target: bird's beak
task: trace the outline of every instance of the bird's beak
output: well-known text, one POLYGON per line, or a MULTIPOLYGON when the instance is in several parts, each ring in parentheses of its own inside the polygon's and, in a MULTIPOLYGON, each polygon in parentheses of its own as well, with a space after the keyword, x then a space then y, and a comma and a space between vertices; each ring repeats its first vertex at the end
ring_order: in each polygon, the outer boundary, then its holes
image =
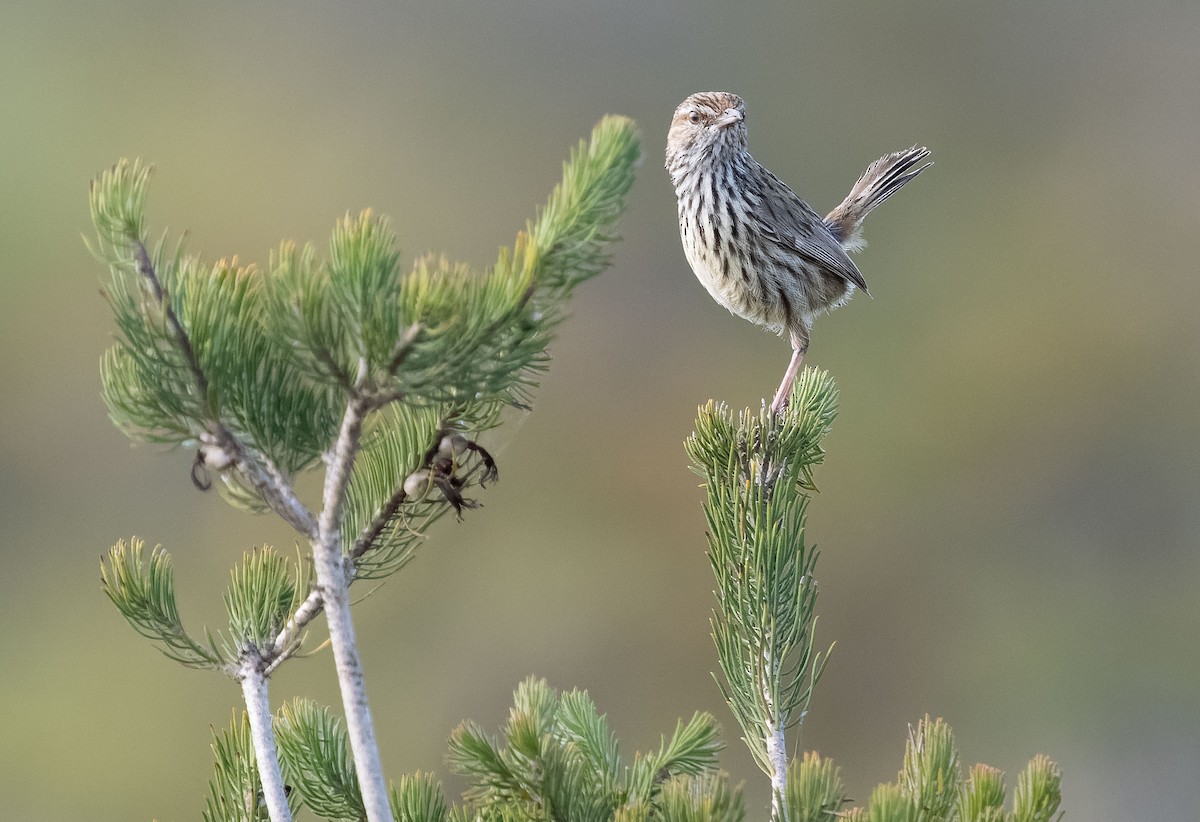
POLYGON ((719 128, 727 128, 743 121, 743 115, 737 108, 729 108, 713 123, 719 128))

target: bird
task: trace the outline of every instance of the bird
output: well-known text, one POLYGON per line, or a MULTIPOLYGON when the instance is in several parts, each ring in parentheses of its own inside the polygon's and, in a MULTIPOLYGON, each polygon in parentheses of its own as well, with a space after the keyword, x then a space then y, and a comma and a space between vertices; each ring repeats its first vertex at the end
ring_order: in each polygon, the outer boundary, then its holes
POLYGON ((931 165, 929 149, 920 145, 882 156, 865 170, 842 203, 823 218, 778 177, 755 160, 748 150, 745 104, 740 96, 726 92, 701 92, 688 96, 674 111, 668 135, 665 164, 677 197, 680 234, 685 256, 694 273, 713 298, 732 313, 780 334, 788 333, 793 355, 770 407, 773 414, 784 410, 807 351, 814 317, 845 304, 857 289, 871 295, 860 271, 848 254, 863 249, 862 224, 868 213, 931 165))

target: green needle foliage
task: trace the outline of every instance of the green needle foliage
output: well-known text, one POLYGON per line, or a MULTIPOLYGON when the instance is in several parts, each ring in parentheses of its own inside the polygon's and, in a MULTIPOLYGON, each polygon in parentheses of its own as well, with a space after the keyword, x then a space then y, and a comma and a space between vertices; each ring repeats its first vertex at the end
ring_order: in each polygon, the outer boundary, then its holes
POLYGON ((134 538, 128 543, 122 540, 110 549, 106 559, 101 562, 101 582, 104 592, 138 633, 156 643, 168 657, 189 667, 219 669, 234 662, 220 648, 211 636, 203 644, 190 637, 183 625, 176 604, 173 570, 169 555, 158 545, 152 550, 148 559, 144 555, 144 541, 134 538))
MULTIPOLYGON (((607 266, 613 226, 623 207, 640 149, 632 121, 610 115, 572 153, 562 180, 538 215, 486 273, 439 258, 422 258, 404 275, 388 221, 367 212, 338 221, 324 262, 312 247, 283 243, 266 271, 224 260, 212 265, 149 237, 145 211, 151 168, 124 160, 95 180, 89 198, 96 237, 91 249, 110 269, 105 291, 117 322, 118 339, 102 360, 103 395, 113 421, 133 438, 197 449, 194 477, 217 471, 230 502, 260 512, 273 506, 247 465, 275 466, 284 483, 306 468, 318 465, 336 437, 348 401, 383 410, 368 416, 344 501, 343 544, 360 577, 382 577, 405 565, 431 523, 447 511, 474 507, 460 492, 496 473, 488 455, 475 447, 440 458, 436 446, 446 434, 471 434, 497 425, 503 407, 529 403, 536 373, 546 367, 546 346, 573 288, 607 266), (438 462, 439 472, 414 495, 406 492, 404 480, 438 462)), ((147 568, 157 599, 118 590, 132 575, 113 576, 106 589, 138 629, 169 645, 175 657, 194 665, 229 662, 187 639, 174 614, 168 564, 160 557, 147 568)), ((253 609, 250 599, 277 600, 284 592, 257 576, 259 585, 241 588, 238 622, 253 609)))
MULTIPOLYGON (((575 287, 605 269, 640 150, 633 121, 609 115, 571 153, 559 184, 536 216, 485 272, 435 256, 418 259, 404 272, 389 221, 367 211, 338 220, 323 258, 313 246, 282 242, 263 269, 233 259, 207 263, 166 238, 151 239, 145 214, 151 167, 124 159, 92 182, 89 200, 96 237, 88 246, 110 272, 104 291, 116 320, 117 340, 101 361, 102 394, 112 421, 133 439, 179 446, 194 452, 191 481, 207 490, 215 473, 226 500, 252 512, 274 511, 311 542, 322 579, 319 590, 304 558, 293 564, 265 548, 247 556, 225 596, 230 635, 196 640, 188 634, 178 613, 169 557, 157 548, 146 558, 141 542, 115 545, 100 568, 105 592, 133 627, 185 665, 218 669, 242 682, 260 745, 272 747, 262 723, 267 677, 300 647, 305 627, 327 606, 345 608, 344 585, 358 578, 382 578, 404 566, 435 519, 479 507, 468 493, 499 477, 494 459, 474 438, 498 424, 505 407, 528 408, 540 373, 548 366, 547 346, 575 287), (305 503, 295 489, 302 471, 327 468, 322 499, 305 503)), ((346 760, 316 761, 345 747, 337 737, 308 736, 308 766, 292 774, 314 804, 344 818, 378 817, 382 788, 377 754, 359 720, 366 712, 355 714, 355 755, 368 762, 361 783, 371 796, 363 802, 346 760), (327 797, 314 786, 326 780, 327 797)), ((404 818, 441 819, 447 811, 427 779, 413 777, 392 790, 392 808, 404 818)), ((216 819, 237 778, 234 735, 219 741, 220 772, 227 776, 209 807, 216 819)), ((292 725, 333 734, 333 726, 302 705, 306 722, 292 725)), ((283 814, 276 769, 264 766, 276 813, 283 814)), ((352 654, 343 654, 342 686, 356 687, 352 654)), ((685 768, 691 750, 686 744, 677 761, 685 768)), ((265 750, 261 761, 274 766, 275 752, 265 750)), ((300 742, 285 735, 294 758, 300 742)))
POLYGON ((139 633, 155 642, 167 656, 189 667, 219 670, 232 674, 244 650, 248 648, 262 649, 269 646, 310 586, 305 563, 293 567, 268 546, 245 554, 242 566, 233 570, 231 583, 224 596, 229 622, 229 635, 207 633, 203 642, 192 637, 184 627, 177 608, 172 565, 169 555, 157 545, 146 558, 144 542, 134 537, 129 543, 121 541, 111 549, 101 565, 102 588, 121 613, 139 633))
MULTIPOLYGON (((428 775, 405 776, 391 788, 393 817, 402 822, 434 822, 480 820, 574 820, 740 820, 744 814, 739 789, 731 788, 715 766, 720 746, 718 725, 710 715, 698 713, 687 722, 679 722, 672 737, 651 754, 637 754, 628 767, 622 760, 616 740, 586 692, 557 693, 542 680, 530 679, 518 686, 510 716, 498 743, 472 724, 461 725, 452 735, 448 760, 453 771, 471 780, 462 805, 452 808, 445 801, 439 781, 428 775)), ((297 700, 284 707, 275 725, 285 779, 305 806, 324 819, 345 820, 363 819, 363 809, 342 723, 326 710, 307 700, 297 700)))
POLYGON ((308 565, 301 563, 293 569, 286 560, 268 546, 244 555, 242 566, 233 570, 231 584, 225 595, 225 602, 230 622, 230 633, 239 643, 238 652, 247 645, 266 649, 280 632, 311 584, 308 579, 308 565))
POLYGON ((971 768, 966 782, 960 786, 957 812, 960 819, 970 822, 1002 822, 1005 818, 1003 809, 1006 791, 1003 772, 983 764, 977 764, 971 768))
POLYGON ((813 752, 807 752, 799 759, 793 759, 789 767, 789 775, 785 796, 785 805, 790 822, 830 822, 838 818, 843 806, 847 801, 842 784, 840 770, 830 759, 821 757, 813 752))
MULTIPOLYGON (((445 430, 440 410, 436 408, 418 408, 396 404, 382 413, 383 420, 368 429, 347 490, 342 531, 344 544, 352 545, 376 523, 377 532, 371 538, 372 550, 359 560, 357 574, 361 578, 379 578, 394 572, 411 560, 420 541, 431 523, 442 516, 449 508, 433 487, 425 487, 423 495, 408 496, 391 506, 394 510, 390 515, 380 518, 403 490, 405 479, 424 466, 429 445, 445 430)), ((469 423, 481 429, 495 420, 474 419, 470 423, 460 418, 454 430, 462 432, 469 423)), ((476 459, 471 466, 458 466, 457 476, 477 476, 476 459)))
MULTIPOLYGON (((204 822, 267 822, 270 818, 263 800, 249 722, 243 713, 233 718, 228 728, 219 732, 214 729, 212 747, 215 761, 214 774, 209 784, 209 793, 203 815, 204 822)), ((289 794, 288 803, 293 813, 299 808, 298 797, 293 793, 289 794)))
MULTIPOLYGON (((962 779, 953 731, 942 719, 931 720, 927 715, 909 735, 902 768, 896 782, 881 784, 872 792, 868 806, 851 809, 842 816, 850 822, 1051 822, 1061 818, 1061 775, 1053 762, 1043 755, 1036 756, 1019 776, 1012 812, 1004 812, 1005 791, 1003 773, 986 765, 972 766, 966 780, 962 779)), ((823 819, 800 807, 789 802, 789 819, 823 819)))
MULTIPOLYGON (((461 804, 449 809, 438 781, 429 775, 404 776, 392 789, 392 810, 397 821, 572 820, 738 822, 746 816, 741 787, 733 787, 715 764, 721 745, 715 720, 706 713, 680 723, 654 754, 637 754, 626 768, 605 717, 598 714, 586 691, 556 692, 542 680, 530 678, 518 686, 508 721, 497 741, 470 723, 459 726, 450 739, 449 768, 471 781, 461 804)), ((944 720, 925 718, 908 735, 903 765, 896 781, 877 786, 864 806, 849 808, 839 766, 810 751, 790 763, 782 813, 789 822, 1050 822, 1060 817, 1061 775, 1049 759, 1038 755, 1019 776, 1012 811, 1004 811, 1004 779, 1001 771, 978 763, 963 780, 953 732, 944 720)), ((332 820, 358 820, 363 814, 342 723, 312 702, 297 701, 284 706, 275 728, 293 804, 299 799, 318 816, 332 820)))
POLYGON ((837 413, 837 391, 828 373, 808 368, 799 376, 786 410, 779 416, 745 410, 735 418, 728 408, 711 402, 699 411, 695 432, 685 443, 695 471, 705 480, 709 554, 716 581, 717 604, 711 622, 723 679, 717 680, 756 761, 773 782, 772 818, 778 822, 831 822, 842 819, 876 822, 1009 822, 1054 819, 1060 803, 1060 778, 1054 763, 1039 755, 1019 778, 1012 812, 1005 815, 1003 775, 987 766, 976 766, 964 782, 952 731, 946 723, 925 718, 910 735, 897 782, 878 786, 865 807, 848 809, 839 767, 811 752, 787 762, 784 732, 802 721, 829 654, 814 652, 817 552, 805 539, 807 506, 814 491, 813 468, 825 458, 821 444, 837 413))
MULTIPOLYGON (((676 822, 740 822, 746 817, 739 787, 732 787, 721 774, 707 773, 696 777, 685 776, 669 778, 663 785, 659 802, 659 818, 676 822)), ((631 815, 622 819, 646 818, 631 815)))
POLYGON ((308 808, 323 818, 335 820, 359 820, 366 817, 345 731, 341 723, 326 709, 309 700, 299 699, 286 704, 281 710, 275 724, 276 739, 285 780, 308 808))
POLYGON ((826 372, 809 369, 798 378, 788 410, 777 420, 768 412, 743 411, 735 422, 729 408, 711 402, 700 410, 695 431, 685 444, 694 469, 705 480, 709 557, 717 583, 717 605, 711 623, 723 677, 721 691, 743 730, 746 743, 765 774, 774 775, 784 732, 802 720, 828 654, 814 651, 816 583, 813 573, 818 553, 804 542, 806 508, 813 485, 812 468, 824 458, 821 442, 836 415, 837 390, 826 372))
MULTIPOLYGON (((495 424, 503 406, 528 406, 538 373, 547 366, 546 346, 575 286, 604 269, 639 153, 637 134, 630 120, 610 115, 597 124, 590 142, 581 142, 564 166, 564 177, 538 215, 485 273, 440 257, 420 258, 403 274, 389 222, 367 211, 338 221, 324 261, 312 247, 283 242, 264 271, 223 259, 212 266, 148 236, 144 211, 151 169, 139 162, 122 161, 94 181, 89 199, 97 237, 90 247, 111 271, 106 293, 118 324, 118 340, 102 361, 103 395, 113 421, 135 439, 181 445, 221 457, 231 435, 255 457, 278 467, 286 479, 318 463, 335 438, 347 400, 357 399, 371 409, 395 403, 401 409, 371 423, 387 450, 385 429, 392 424, 406 437, 419 428, 425 437, 408 441, 408 459, 355 479, 360 526, 366 527, 364 507, 381 514, 399 488, 400 468, 417 469, 412 453, 424 453, 438 429, 478 431, 495 424)), ((217 468, 233 502, 262 510, 269 501, 254 501, 254 483, 223 465, 217 468)), ((371 573, 398 568, 403 562, 376 560, 371 573)), ((404 555, 404 544, 386 546, 392 555, 404 555)))
POLYGON ((1055 763, 1044 755, 1037 755, 1019 776, 1015 796, 1013 822, 1048 822, 1053 819, 1060 818, 1061 814, 1056 815, 1061 801, 1061 775, 1055 763))
POLYGON ((262 330, 266 309, 262 275, 255 269, 222 259, 212 266, 182 252, 182 243, 167 257, 164 239, 152 247, 145 228, 144 210, 151 169, 138 162, 121 162, 93 182, 90 201, 97 238, 92 250, 110 267, 110 281, 105 291, 117 322, 119 339, 102 361, 103 396, 115 423, 135 439, 189 445, 222 423, 290 473, 312 464, 335 433, 340 413, 336 397, 304 380, 262 330))
POLYGON ((675 819, 741 819, 740 790, 731 789, 716 769, 716 757, 721 748, 719 728, 710 714, 698 713, 687 722, 679 722, 670 740, 664 739, 658 752, 636 755, 630 765, 623 764, 617 741, 585 691, 558 694, 543 681, 531 678, 522 683, 514 694, 514 706, 498 742, 472 723, 463 723, 451 736, 448 760, 452 771, 468 778, 472 786, 464 793, 465 806, 454 809, 455 820, 566 820, 577 821, 675 819))
POLYGON ((959 774, 958 755, 951 728, 940 719, 931 723, 927 715, 915 731, 910 731, 899 779, 904 795, 912 798, 915 805, 934 818, 945 818, 957 802, 959 774))
POLYGON ((430 775, 419 773, 412 775, 403 775, 397 784, 391 788, 390 802, 395 822, 445 822, 449 817, 449 810, 445 801, 440 782, 430 775))
MULTIPOLYGON (((293 796, 320 818, 350 822, 366 818, 348 745, 347 736, 343 724, 326 709, 309 700, 300 699, 285 705, 275 723, 275 728, 285 780, 293 789, 293 796)), ((440 782, 429 774, 405 775, 391 787, 390 800, 394 819, 398 822, 445 822, 449 813, 440 782)))

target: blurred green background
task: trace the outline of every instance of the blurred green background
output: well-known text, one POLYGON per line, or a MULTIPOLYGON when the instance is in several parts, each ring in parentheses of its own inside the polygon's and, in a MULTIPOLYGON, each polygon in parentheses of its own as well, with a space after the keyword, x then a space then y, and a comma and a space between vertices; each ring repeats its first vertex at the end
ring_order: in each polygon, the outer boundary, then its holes
MULTIPOLYGON (((808 528, 821 550, 818 640, 838 642, 800 743, 837 759, 857 800, 896 774, 907 726, 927 712, 951 721, 967 763, 983 760, 1014 774, 1038 751, 1061 763, 1069 819, 1195 819, 1200 753, 1200 505, 1197 231, 1200 208, 1200 5, 1191 0, 1140 3, 626 2, 369 3, 6 3, 0 11, 0 245, 3 249, 0 379, 0 620, 0 816, 25 820, 198 819, 209 771, 210 725, 225 725, 240 695, 233 683, 169 663, 123 623, 98 589, 97 558, 113 541, 136 534, 171 550, 189 624, 217 623, 228 570, 251 544, 294 545, 289 530, 267 518, 247 518, 190 486, 190 454, 131 446, 109 423, 98 395, 98 359, 113 335, 98 267, 85 250, 87 180, 123 155, 155 162, 151 228, 190 229, 193 251, 260 261, 282 237, 325 243, 336 217, 367 206, 392 216, 407 259, 431 249, 486 266, 551 190, 567 150, 607 111, 639 121, 646 150, 612 270, 580 290, 534 412, 498 433, 502 481, 464 522, 441 521, 419 559, 356 609, 385 763, 391 774, 443 768, 446 735, 464 717, 497 727, 517 681, 534 672, 561 688, 587 687, 631 754, 698 708, 713 711, 727 728, 726 768, 747 782, 752 818, 766 818, 767 794, 711 681, 710 588, 700 491, 681 450, 698 404, 713 396, 740 407, 770 396, 787 361, 788 345, 717 308, 686 268, 661 153, 671 110, 691 91, 729 89, 747 98, 752 151, 824 212, 877 155, 919 142, 932 146, 937 165, 870 219, 861 267, 875 294, 818 321, 808 361, 833 371, 843 399, 808 528)), ((328 654, 288 663, 274 679, 274 701, 299 693, 337 704, 328 654)))

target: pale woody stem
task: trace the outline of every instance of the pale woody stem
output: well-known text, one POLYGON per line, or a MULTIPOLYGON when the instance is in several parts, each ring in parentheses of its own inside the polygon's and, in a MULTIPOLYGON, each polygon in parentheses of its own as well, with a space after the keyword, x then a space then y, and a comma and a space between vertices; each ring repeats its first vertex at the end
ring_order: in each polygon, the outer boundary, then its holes
POLYGON ((780 716, 769 684, 772 678, 771 672, 778 667, 778 662, 771 654, 769 650, 762 650, 764 666, 760 686, 763 705, 767 719, 765 741, 767 757, 771 767, 772 801, 772 822, 786 822, 786 814, 783 799, 787 785, 787 758, 784 719, 780 716))
POLYGON ((269 702, 267 678, 261 670, 257 654, 243 661, 240 675, 243 694, 247 710, 263 796, 272 822, 291 822, 292 817, 282 776, 272 724, 272 714, 269 702))
POLYGON ((786 814, 781 800, 785 793, 787 786, 787 760, 785 736, 783 728, 779 727, 768 727, 768 735, 766 739, 767 754, 772 768, 771 778, 772 788, 772 822, 786 822, 786 814))
POLYGON ((344 708, 348 733, 368 820, 372 822, 385 822, 392 817, 366 693, 364 676, 350 613, 348 593, 339 547, 336 553, 326 548, 316 562, 318 578, 330 577, 336 580, 331 587, 322 586, 326 617, 344 708))
POLYGON ((327 466, 322 510, 318 525, 319 536, 313 546, 317 586, 323 601, 345 714, 348 734, 367 817, 370 822, 390 822, 392 816, 365 688, 365 682, 351 615, 345 559, 343 555, 342 512, 346 489, 358 447, 366 405, 356 397, 348 404, 336 444, 326 456, 327 466))
POLYGON ((306 626, 321 613, 323 602, 318 589, 313 589, 296 610, 270 646, 265 654, 268 659, 272 660, 266 672, 268 675, 292 653, 299 637, 306 626))
POLYGON ((311 540, 317 536, 316 523, 312 515, 295 494, 290 485, 276 466, 265 456, 252 453, 243 443, 222 427, 222 447, 229 449, 238 456, 237 463, 243 474, 272 510, 300 533, 311 540))

